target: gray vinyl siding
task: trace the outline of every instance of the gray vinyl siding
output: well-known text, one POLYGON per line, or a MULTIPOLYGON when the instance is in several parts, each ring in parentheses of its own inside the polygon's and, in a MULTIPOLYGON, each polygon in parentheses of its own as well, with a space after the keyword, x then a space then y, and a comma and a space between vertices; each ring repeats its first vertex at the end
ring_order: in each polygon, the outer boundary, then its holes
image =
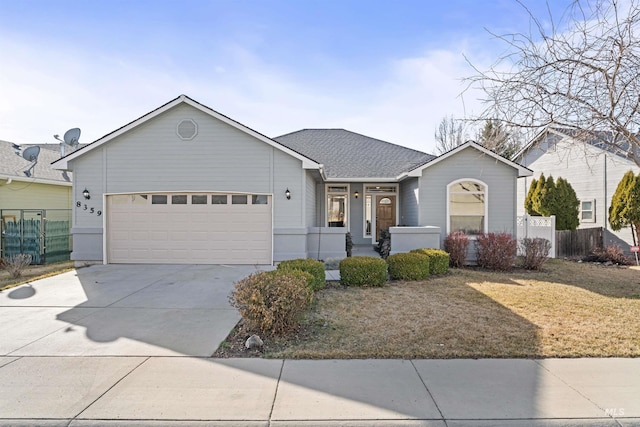
POLYGON ((365 203, 363 187, 363 183, 350 183, 350 190, 349 202, 350 206, 350 230, 352 238, 354 244, 371 244, 371 237, 364 238, 364 205, 365 203), (357 200, 354 196, 355 191, 359 193, 357 200))
POLYGON ((495 159, 472 147, 468 147, 452 156, 424 169, 420 182, 419 201, 419 226, 439 226, 443 232, 443 238, 448 233, 447 226, 447 186, 451 183, 458 180, 468 178, 479 180, 486 184, 488 193, 488 232, 506 232, 515 235, 516 227, 516 188, 517 170, 510 166, 495 159))
POLYGON ((306 218, 306 227, 315 227, 319 225, 319 221, 317 217, 316 198, 316 182, 313 176, 311 171, 306 171, 305 176, 305 182, 306 188, 305 192, 306 204, 305 212, 306 218))
MULTIPOLYGON (((623 175, 630 170, 637 174, 640 168, 632 162, 616 155, 608 154, 590 145, 564 141, 557 144, 556 150, 548 151, 538 148, 533 148, 522 157, 521 163, 534 171, 533 176, 519 179, 518 186, 518 215, 524 215, 524 200, 529 189, 531 181, 539 178, 541 173, 555 178, 562 177, 571 184, 579 200, 584 201, 595 200, 595 222, 581 222, 578 228, 587 228, 602 227, 609 230, 608 217, 608 211, 612 197, 623 175)), ((632 237, 629 229, 624 229, 618 232, 607 233, 606 244, 632 244, 632 237)))
MULTIPOLYGON (((80 201, 84 204, 82 193, 85 187, 91 192, 91 200, 86 203, 97 211, 103 211, 103 193, 117 193, 155 191, 189 191, 261 193, 273 195, 274 228, 302 228, 306 226, 307 185, 301 161, 249 135, 190 106, 182 104, 160 115, 72 161, 70 165, 74 172, 75 189, 74 202, 80 201), (198 124, 198 133, 191 141, 183 141, 176 134, 177 124, 184 119, 192 119, 198 124), (291 193, 291 199, 287 200, 285 194, 287 187, 291 193)), ((103 229, 103 218, 83 210, 74 208, 74 228, 103 229)), ((74 259, 83 259, 80 253, 74 259)))
POLYGON ((419 204, 419 196, 418 192, 419 186, 419 178, 410 178, 401 182, 399 190, 400 196, 399 198, 400 202, 400 215, 399 224, 406 226, 415 226, 419 225, 419 212, 418 208, 419 204))

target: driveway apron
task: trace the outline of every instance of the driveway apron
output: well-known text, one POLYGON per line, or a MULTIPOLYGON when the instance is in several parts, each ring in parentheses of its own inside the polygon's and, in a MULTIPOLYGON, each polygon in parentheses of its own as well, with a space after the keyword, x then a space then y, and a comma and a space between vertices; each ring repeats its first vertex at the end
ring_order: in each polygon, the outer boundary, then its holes
POLYGON ((0 293, 0 323, 4 326, 0 332, 0 355, 7 356, 186 356, 209 357, 241 317, 230 305, 227 298, 236 282, 261 268, 254 266, 198 265, 96 265, 44 279, 0 293))

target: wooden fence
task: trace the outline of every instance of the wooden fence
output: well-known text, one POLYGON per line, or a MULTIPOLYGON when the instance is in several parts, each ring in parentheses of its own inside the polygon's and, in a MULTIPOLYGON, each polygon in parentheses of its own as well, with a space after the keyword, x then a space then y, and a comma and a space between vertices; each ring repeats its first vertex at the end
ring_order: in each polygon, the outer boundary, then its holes
POLYGON ((592 248, 602 248, 603 242, 603 230, 601 226, 597 228, 579 229, 574 231, 564 230, 555 232, 556 236, 556 257, 574 257, 585 256, 592 252, 592 248))

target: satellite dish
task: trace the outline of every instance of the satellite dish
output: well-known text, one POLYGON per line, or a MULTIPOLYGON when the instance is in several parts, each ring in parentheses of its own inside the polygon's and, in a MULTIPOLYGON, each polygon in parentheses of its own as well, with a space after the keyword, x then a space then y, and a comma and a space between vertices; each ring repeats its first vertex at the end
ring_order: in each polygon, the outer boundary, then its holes
POLYGON ((82 131, 78 128, 72 128, 65 133, 63 139, 64 139, 64 143, 70 146, 75 147, 79 144, 79 140, 81 132, 82 131))
POLYGON ((40 147, 38 146, 33 146, 26 149, 21 153, 22 157, 28 161, 33 162, 37 162, 38 156, 40 151, 40 147))

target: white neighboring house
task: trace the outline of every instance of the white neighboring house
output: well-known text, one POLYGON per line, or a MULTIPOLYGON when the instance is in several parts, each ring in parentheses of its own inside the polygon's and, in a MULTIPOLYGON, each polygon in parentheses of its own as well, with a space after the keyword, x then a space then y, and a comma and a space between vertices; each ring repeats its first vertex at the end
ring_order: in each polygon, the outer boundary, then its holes
POLYGON ((612 197, 623 175, 631 169, 637 175, 640 168, 622 152, 614 152, 595 139, 587 140, 575 138, 575 131, 561 128, 548 128, 542 132, 516 155, 515 161, 534 171, 533 175, 519 178, 517 186, 517 215, 525 215, 524 201, 530 185, 533 179, 538 179, 543 172, 546 177, 552 176, 556 179, 561 176, 570 183, 580 201, 579 228, 603 227, 604 231, 604 245, 620 245, 627 253, 633 241, 630 229, 626 228, 616 232, 612 231, 608 221, 608 213, 612 197))

